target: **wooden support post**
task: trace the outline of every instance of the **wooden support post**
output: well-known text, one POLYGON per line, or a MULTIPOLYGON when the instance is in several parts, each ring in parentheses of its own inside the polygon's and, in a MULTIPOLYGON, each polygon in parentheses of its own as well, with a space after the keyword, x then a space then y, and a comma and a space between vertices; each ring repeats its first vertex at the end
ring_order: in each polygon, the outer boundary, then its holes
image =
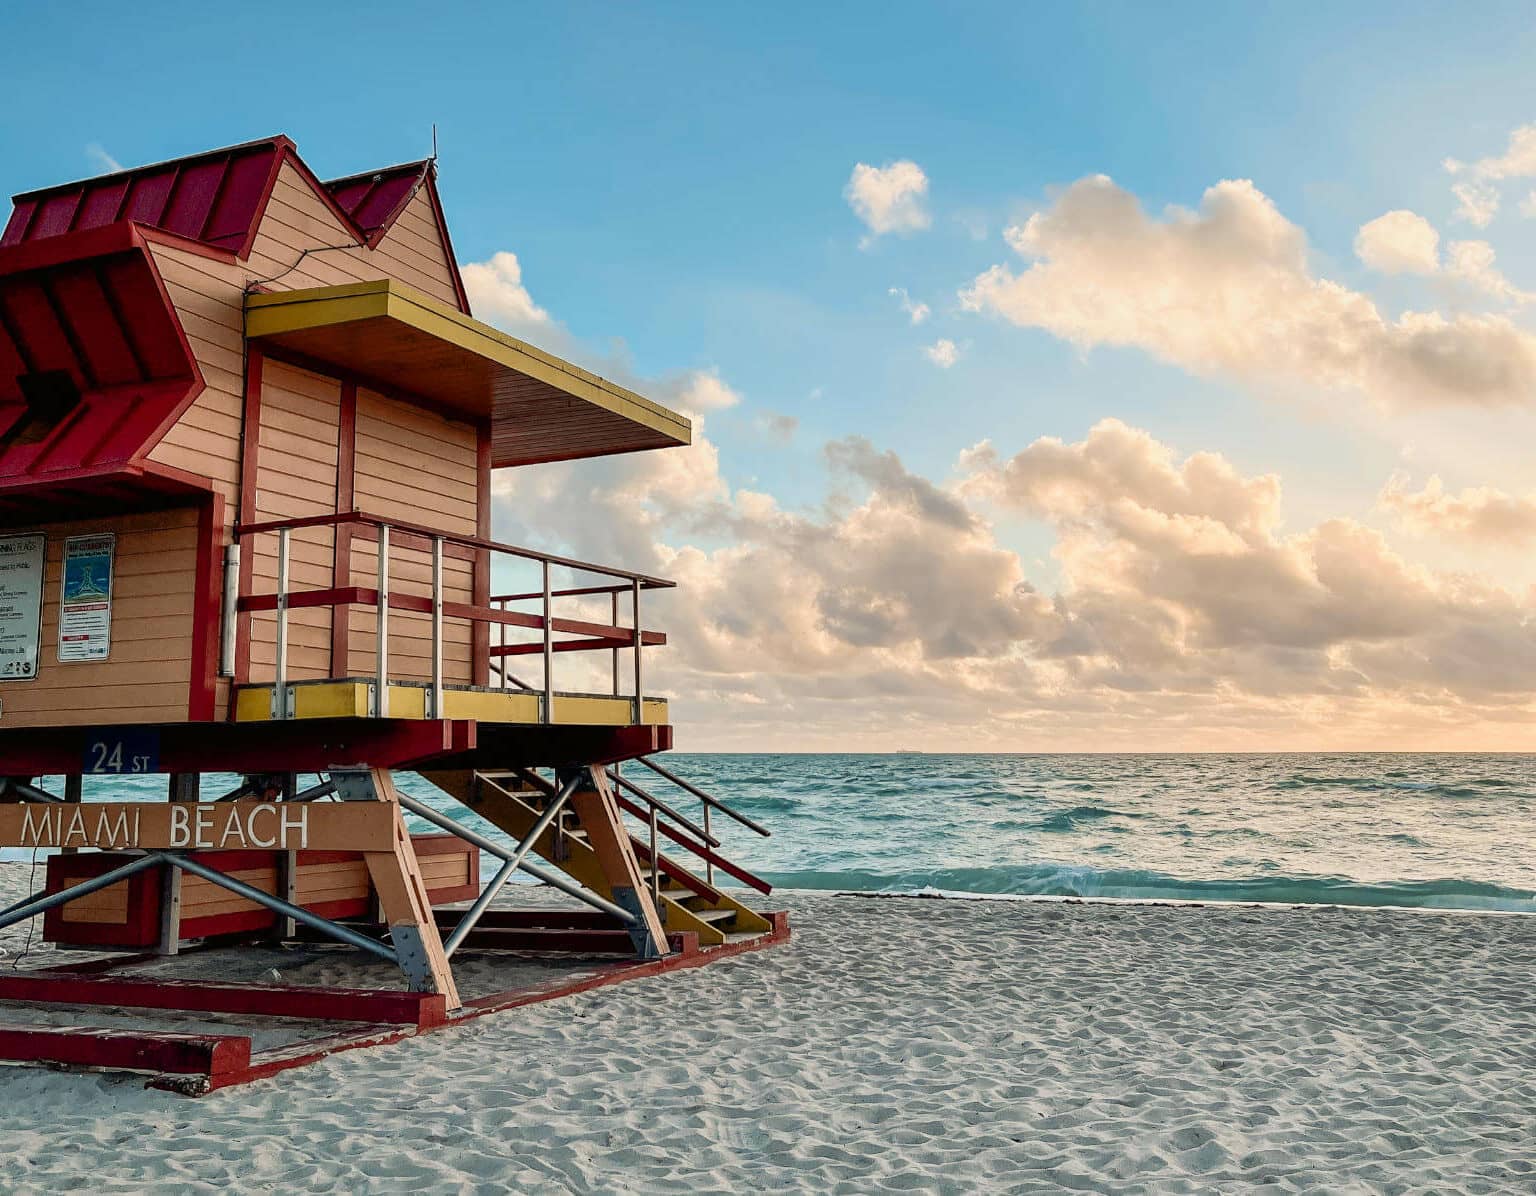
POLYGON ((199 773, 173 773, 169 775, 168 792, 168 800, 175 802, 197 802, 200 797, 199 773))
MULTIPOLYGON (((79 774, 73 774, 65 776, 65 802, 80 803, 83 798, 83 777, 79 774)), ((78 853, 78 847, 67 846, 60 849, 60 854, 67 855, 73 855, 78 853)))
MULTIPOLYGON (((297 879, 298 875, 298 853, 292 849, 277 853, 277 895, 290 904, 298 905, 297 879)), ((279 943, 294 938, 297 932, 297 924, 291 916, 278 915, 274 927, 274 937, 279 943)))
POLYGON ((575 812, 601 867, 615 903, 637 915, 641 920, 630 932, 641 957, 654 958, 668 953, 667 939, 660 914, 644 879, 629 835, 603 769, 597 765, 583 768, 585 776, 568 801, 575 812))
POLYGON ((168 956, 178 954, 181 935, 181 901, 182 869, 161 863, 160 869, 162 880, 160 907, 159 936, 155 953, 168 956))
POLYGON ((402 968, 412 990, 444 994, 449 1010, 462 1007, 409 834, 405 826, 389 771, 381 768, 332 770, 331 777, 342 800, 382 800, 394 805, 394 844, 391 852, 364 852, 364 857, 402 968))

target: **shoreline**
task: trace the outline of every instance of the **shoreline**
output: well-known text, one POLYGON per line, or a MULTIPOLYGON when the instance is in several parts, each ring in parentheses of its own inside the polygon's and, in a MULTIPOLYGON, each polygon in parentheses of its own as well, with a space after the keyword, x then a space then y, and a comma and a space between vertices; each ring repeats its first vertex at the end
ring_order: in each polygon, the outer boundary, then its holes
POLYGON ((774 894, 823 895, 854 899, 877 899, 937 900, 971 902, 1084 904, 1089 905, 1219 908, 1229 907, 1281 911, 1329 910, 1368 913, 1380 912, 1431 915, 1485 916, 1536 918, 1536 911, 1444 906, 1367 905, 1359 903, 1295 902, 1274 902, 1210 899, 1150 898, 1041 894, 1000 894, 951 891, 915 892, 888 892, 841 889, 801 889, 775 886, 774 894))

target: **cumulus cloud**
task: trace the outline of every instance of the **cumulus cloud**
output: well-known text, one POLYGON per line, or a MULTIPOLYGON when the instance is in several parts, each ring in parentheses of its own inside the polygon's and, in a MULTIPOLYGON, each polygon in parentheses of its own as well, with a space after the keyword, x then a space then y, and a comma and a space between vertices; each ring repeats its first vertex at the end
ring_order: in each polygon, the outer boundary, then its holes
POLYGON ((514 536, 672 576, 680 588, 649 601, 672 642, 648 665, 659 686, 677 694, 676 718, 695 743, 740 747, 890 744, 893 736, 995 748, 1337 744, 1342 727, 1370 735, 1528 716, 1536 645, 1530 601, 1474 579, 1433 573, 1398 556, 1376 532, 1346 518, 1287 533, 1279 478, 1244 474, 1217 453, 1180 454, 1143 431, 1107 419, 1076 443, 1042 437, 1010 456, 984 444, 962 455, 952 481, 935 482, 863 437, 833 441, 824 452, 832 492, 821 506, 790 511, 769 494, 729 486, 706 434, 691 449, 513 471, 498 478, 499 520, 516 524, 514 536), (988 513, 1005 511, 1048 527, 1061 580, 1052 594, 1033 584, 1019 555, 999 541, 988 513))
POLYGON ((545 329, 551 322, 548 313, 536 304, 523 283, 521 265, 515 253, 500 250, 485 262, 466 264, 461 272, 471 306, 479 318, 512 331, 545 329))
POLYGON ((924 347, 923 352, 930 362, 942 369, 947 369, 951 367, 959 360, 960 350, 953 340, 946 338, 941 338, 931 345, 924 347))
POLYGON ((1365 265, 1386 274, 1433 274, 1439 270, 1439 235, 1428 220, 1410 211, 1398 209, 1387 213, 1363 225, 1358 232, 1354 244, 1356 254, 1365 265))
POLYGON ((926 206, 929 181, 922 169, 911 160, 900 160, 881 167, 860 163, 856 165, 844 190, 844 196, 854 212, 871 232, 866 242, 887 233, 908 234, 930 227, 931 217, 926 206))
POLYGON ((1502 199, 1498 184, 1504 180, 1536 176, 1536 125, 1525 125, 1512 130, 1504 154, 1482 158, 1469 164, 1448 157, 1443 164, 1446 171, 1459 179, 1451 188, 1458 201, 1456 217, 1480 227, 1486 227, 1497 214, 1502 199))
POLYGON ((930 307, 925 303, 913 300, 905 288, 893 287, 889 291, 890 296, 897 298, 901 309, 909 318, 911 324, 916 325, 927 319, 930 314, 930 307))
POLYGON ((665 400, 671 405, 676 406, 691 414, 722 410, 738 405, 741 401, 741 395, 724 382, 715 370, 691 371, 673 383, 665 400))
POLYGON ((1535 296, 1518 288, 1496 268, 1494 250, 1488 242, 1477 240, 1456 241, 1448 244, 1443 263, 1439 250, 1439 235, 1429 222, 1411 211, 1395 209, 1362 226, 1355 240, 1355 251, 1362 263, 1385 274, 1407 274, 1440 277, 1513 304, 1529 303, 1535 296))
POLYGON ((1041 328, 1082 347, 1101 345, 1135 346, 1188 370, 1257 382, 1302 383, 1361 392, 1382 403, 1412 402, 1491 406, 1536 400, 1536 339, 1501 316, 1407 312, 1395 320, 1385 317, 1368 297, 1310 272, 1305 236, 1248 180, 1228 180, 1207 189, 1198 212, 1172 208, 1160 219, 1149 216, 1134 196, 1103 175, 1081 179, 1065 190, 1052 206, 1007 231, 1007 241, 1029 264, 1021 270, 997 264, 960 293, 967 310, 992 312, 1023 327, 1041 328))
POLYGON ((1422 489, 1412 492, 1407 474, 1393 474, 1378 497, 1378 508, 1392 515, 1404 530, 1420 536, 1450 537, 1473 543, 1503 547, 1524 547, 1536 540, 1536 494, 1516 496, 1491 487, 1466 488, 1455 494, 1447 492, 1439 475, 1430 475, 1422 489))

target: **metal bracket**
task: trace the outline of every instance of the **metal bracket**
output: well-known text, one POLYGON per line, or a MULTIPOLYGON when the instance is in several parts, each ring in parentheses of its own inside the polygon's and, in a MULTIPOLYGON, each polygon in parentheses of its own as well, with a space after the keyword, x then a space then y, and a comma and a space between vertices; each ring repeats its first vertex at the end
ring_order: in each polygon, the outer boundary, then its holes
POLYGON ((433 992, 435 988, 428 956, 419 929, 406 923, 390 927, 390 938, 394 947, 400 969, 405 974, 411 991, 422 992, 433 992))
POLYGON ((274 721, 281 720, 286 720, 292 717, 295 709, 295 691, 293 686, 289 685, 280 686, 273 685, 270 692, 269 711, 269 718, 274 721))
POLYGON ((648 960, 661 958, 667 954, 667 944, 658 944, 645 922, 639 897, 635 889, 628 887, 612 887, 611 894, 613 902, 634 916, 635 920, 627 925, 627 929, 638 956, 642 959, 648 960))
POLYGON ((369 717, 378 717, 378 690, 376 682, 370 682, 367 686, 367 711, 369 717))
POLYGON ((368 767, 336 767, 328 770, 330 780, 334 785, 337 798, 342 801, 369 801, 376 800, 377 794, 373 781, 372 772, 368 767))

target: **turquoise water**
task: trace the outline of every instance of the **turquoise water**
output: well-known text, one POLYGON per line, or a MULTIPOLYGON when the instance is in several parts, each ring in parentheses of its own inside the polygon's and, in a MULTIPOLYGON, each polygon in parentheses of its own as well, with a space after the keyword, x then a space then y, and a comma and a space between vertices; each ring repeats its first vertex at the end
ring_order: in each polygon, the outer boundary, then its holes
POLYGON ((724 831, 728 852, 782 887, 902 892, 1304 902, 1536 911, 1536 756, 1409 754, 1248 755, 674 755, 674 769, 773 829, 766 841, 739 830, 724 831))
MULTIPOLYGON (((772 829, 764 840, 718 816, 713 824, 727 854, 782 887, 871 891, 1334 903, 1536 911, 1536 756, 1399 754, 1257 755, 669 755, 666 762, 675 770, 772 829)), ((699 803, 632 765, 630 775, 693 818, 699 803)), ((401 777, 402 786, 421 797, 437 795, 416 778, 401 777)), ((163 778, 138 782, 144 795, 164 793, 163 778)), ((484 832, 501 835, 461 809, 454 810, 484 832)))

